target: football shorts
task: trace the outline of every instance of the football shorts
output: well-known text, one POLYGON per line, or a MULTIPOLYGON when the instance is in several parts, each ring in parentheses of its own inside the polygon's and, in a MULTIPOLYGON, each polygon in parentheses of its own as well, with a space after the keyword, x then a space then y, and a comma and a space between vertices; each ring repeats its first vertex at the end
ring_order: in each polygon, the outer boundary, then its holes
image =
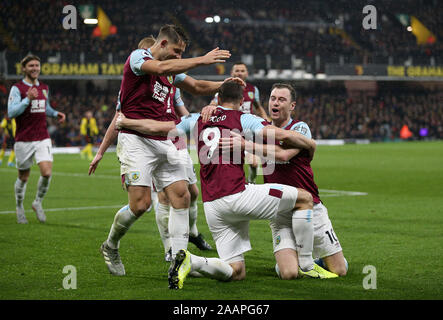
POLYGON ((29 141, 31 142, 19 141, 15 142, 14 146, 14 150, 16 155, 16 165, 17 169, 21 170, 25 170, 30 169, 33 164, 34 159, 37 164, 41 162, 46 161, 53 162, 52 148, 52 144, 51 139, 48 138, 43 140, 37 141, 29 141))
POLYGON ((297 188, 276 184, 265 184, 261 185, 247 184, 245 190, 241 192, 204 203, 204 208, 206 219, 216 245, 217 251, 221 260, 228 261, 234 257, 239 256, 251 249, 249 237, 249 220, 271 220, 278 216, 292 217, 292 214, 285 215, 284 213, 291 212, 295 206, 298 194, 297 188))
POLYGON ((151 187, 154 180, 156 191, 162 191, 164 188, 177 181, 184 180, 188 180, 185 166, 183 163, 183 156, 176 148, 170 140, 154 140, 127 133, 119 133, 118 138, 117 151, 117 155, 121 165, 120 170, 125 186, 146 186, 151 187))
MULTIPOLYGON (((334 231, 330 220, 328 214, 327 208, 321 203, 314 205, 313 216, 314 236, 313 255, 314 259, 330 256, 343 250, 334 231)), ((292 229, 292 220, 282 220, 276 219, 270 222, 270 225, 272 233, 274 253, 280 250, 288 248, 296 250, 294 235, 292 229)))

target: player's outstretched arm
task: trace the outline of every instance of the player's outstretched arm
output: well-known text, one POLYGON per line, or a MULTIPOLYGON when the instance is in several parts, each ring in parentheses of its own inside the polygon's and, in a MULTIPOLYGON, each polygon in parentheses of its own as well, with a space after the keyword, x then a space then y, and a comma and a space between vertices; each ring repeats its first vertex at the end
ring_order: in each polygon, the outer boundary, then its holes
POLYGON ((228 50, 222 50, 217 47, 206 54, 206 55, 198 57, 182 59, 172 59, 160 61, 161 60, 146 60, 141 67, 141 70, 145 73, 160 76, 164 76, 173 75, 185 72, 199 66, 208 65, 216 63, 224 63, 231 55, 228 50))
POLYGON ((102 142, 94 158, 90 164, 88 172, 89 176, 90 175, 95 172, 96 169, 104 154, 111 144, 116 140, 118 135, 118 131, 116 129, 115 124, 118 116, 118 112, 116 112, 113 119, 106 132, 102 142))
POLYGON ((116 124, 116 128, 119 130, 123 128, 133 130, 139 132, 143 134, 163 136, 168 136, 169 133, 175 129, 175 121, 158 121, 150 119, 130 119, 126 118, 123 114, 119 112, 117 117, 116 124))
POLYGON ((199 80, 195 79, 190 76, 186 76, 183 81, 177 84, 177 87, 186 91, 194 95, 214 95, 218 90, 223 83, 229 81, 233 81, 238 83, 244 86, 246 85, 242 79, 235 77, 226 78, 224 81, 215 81, 199 80))
POLYGON ((265 159, 271 159, 284 162, 288 161, 299 153, 302 149, 293 148, 285 149, 277 145, 271 144, 260 144, 249 140, 245 140, 241 134, 231 131, 231 137, 227 138, 227 137, 220 138, 219 142, 219 146, 222 152, 230 152, 236 150, 246 151, 249 153, 254 154, 265 159))
POLYGON ((282 141, 286 144, 290 146, 295 148, 304 149, 308 150, 311 158, 313 158, 314 153, 316 149, 316 144, 314 140, 310 139, 303 135, 295 131, 289 130, 284 130, 280 128, 270 125, 268 125, 262 129, 260 133, 269 141, 273 139, 277 141, 282 141))

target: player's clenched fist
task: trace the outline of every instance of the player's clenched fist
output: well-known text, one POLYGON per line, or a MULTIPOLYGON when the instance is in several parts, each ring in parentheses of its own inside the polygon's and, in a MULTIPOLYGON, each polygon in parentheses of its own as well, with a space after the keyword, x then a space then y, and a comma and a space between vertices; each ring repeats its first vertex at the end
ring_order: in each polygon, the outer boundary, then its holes
POLYGON ((203 57, 203 63, 205 64, 222 63, 226 61, 226 59, 230 58, 231 54, 228 50, 222 50, 217 47, 218 48, 216 48, 209 52, 204 56, 203 57))
POLYGON ((34 87, 30 89, 27 92, 27 96, 29 100, 33 100, 37 98, 38 96, 38 90, 34 87))

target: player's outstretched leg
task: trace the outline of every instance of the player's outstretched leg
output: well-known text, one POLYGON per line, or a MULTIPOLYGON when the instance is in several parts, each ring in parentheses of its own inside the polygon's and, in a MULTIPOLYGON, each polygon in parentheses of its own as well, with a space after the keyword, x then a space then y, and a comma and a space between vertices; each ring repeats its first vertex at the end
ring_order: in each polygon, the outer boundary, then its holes
POLYGON ((218 258, 208 258, 194 255, 186 250, 180 250, 173 262, 171 264, 168 275, 169 285, 169 289, 181 289, 186 278, 191 272, 197 273, 199 276, 203 276, 221 281, 241 280, 245 277, 244 264, 241 262, 237 262, 235 268, 230 264, 218 258))

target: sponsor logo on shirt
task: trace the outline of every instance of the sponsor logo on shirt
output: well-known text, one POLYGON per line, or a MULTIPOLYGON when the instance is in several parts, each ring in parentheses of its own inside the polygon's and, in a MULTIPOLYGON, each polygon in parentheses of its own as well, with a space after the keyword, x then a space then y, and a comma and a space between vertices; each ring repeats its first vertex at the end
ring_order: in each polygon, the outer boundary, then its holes
POLYGON ((169 88, 166 86, 164 86, 157 81, 156 82, 154 85, 154 87, 153 98, 158 100, 163 103, 164 103, 165 100, 169 93, 169 88))
POLYGON ((46 100, 42 99, 33 99, 31 103, 31 107, 30 112, 33 113, 43 113, 45 112, 46 100))

